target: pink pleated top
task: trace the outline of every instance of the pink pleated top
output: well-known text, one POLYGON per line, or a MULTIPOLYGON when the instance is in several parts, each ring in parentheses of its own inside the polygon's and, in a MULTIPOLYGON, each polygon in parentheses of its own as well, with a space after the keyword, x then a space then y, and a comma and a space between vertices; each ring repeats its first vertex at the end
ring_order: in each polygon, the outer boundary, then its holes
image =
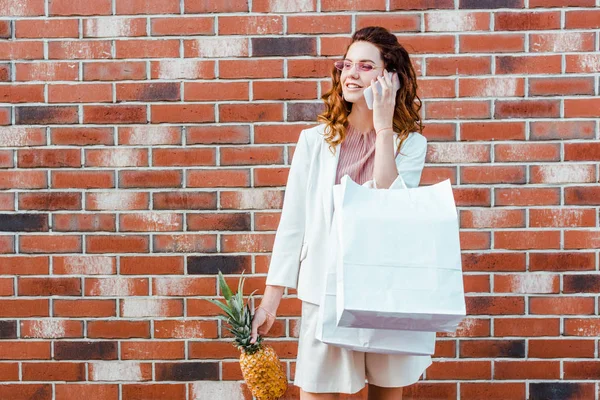
POLYGON ((335 184, 339 184, 341 179, 345 175, 349 175, 352 180, 361 185, 367 181, 372 179, 374 166, 375 154, 376 131, 373 129, 367 132, 358 132, 352 125, 348 124, 346 132, 346 136, 344 140, 336 151, 340 151, 336 175, 335 184))

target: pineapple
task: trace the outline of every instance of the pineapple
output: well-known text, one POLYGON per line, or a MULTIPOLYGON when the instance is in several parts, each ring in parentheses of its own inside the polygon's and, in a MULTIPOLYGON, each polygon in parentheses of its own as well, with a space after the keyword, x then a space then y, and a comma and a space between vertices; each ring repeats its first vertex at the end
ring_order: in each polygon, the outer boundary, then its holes
POLYGON ((251 336, 252 314, 248 302, 244 307, 243 298, 243 292, 244 276, 240 279, 237 293, 233 294, 220 271, 218 277, 219 287, 227 303, 209 299, 210 302, 218 306, 225 312, 226 316, 219 316, 219 318, 231 326, 226 328, 235 336, 234 345, 241 351, 240 364, 244 379, 253 395, 259 400, 275 400, 283 396, 287 388, 287 378, 279 359, 273 348, 262 343, 263 338, 259 336, 254 344, 250 344, 251 336))

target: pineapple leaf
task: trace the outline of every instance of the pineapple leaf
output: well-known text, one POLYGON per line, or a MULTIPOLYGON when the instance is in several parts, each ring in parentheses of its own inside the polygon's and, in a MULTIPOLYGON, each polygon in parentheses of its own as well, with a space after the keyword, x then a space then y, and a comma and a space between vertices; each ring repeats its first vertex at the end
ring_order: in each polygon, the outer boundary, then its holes
POLYGON ((218 274, 218 280, 221 292, 227 301, 232 297, 232 292, 228 285, 227 284, 221 271, 219 269, 218 274))
POLYGON ((221 302, 213 299, 206 299, 213 304, 214 304, 221 308, 231 319, 235 319, 234 315, 231 313, 231 309, 225 305, 221 302))

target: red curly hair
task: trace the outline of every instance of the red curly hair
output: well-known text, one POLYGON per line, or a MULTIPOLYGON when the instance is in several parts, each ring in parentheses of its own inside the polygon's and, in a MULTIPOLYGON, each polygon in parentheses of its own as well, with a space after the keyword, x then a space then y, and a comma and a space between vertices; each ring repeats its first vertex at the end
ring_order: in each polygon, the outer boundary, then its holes
MULTIPOLYGON (((379 49, 384 63, 384 68, 389 71, 394 71, 398 73, 401 88, 396 92, 396 105, 393 118, 393 129, 399 135, 400 141, 396 150, 397 155, 402 144, 411 132, 416 131, 422 133, 423 127, 419 114, 422 104, 417 94, 417 79, 407 51, 398 41, 396 36, 383 27, 370 26, 360 29, 353 34, 352 41, 344 54, 344 59, 352 43, 359 41, 369 42, 379 49)), ((325 104, 325 111, 317 117, 317 121, 326 123, 325 134, 325 140, 329 145, 331 151, 335 154, 335 147, 343 142, 345 137, 348 119, 352 105, 343 98, 342 89, 340 78, 341 72, 333 66, 331 71, 332 87, 321 97, 325 104)))

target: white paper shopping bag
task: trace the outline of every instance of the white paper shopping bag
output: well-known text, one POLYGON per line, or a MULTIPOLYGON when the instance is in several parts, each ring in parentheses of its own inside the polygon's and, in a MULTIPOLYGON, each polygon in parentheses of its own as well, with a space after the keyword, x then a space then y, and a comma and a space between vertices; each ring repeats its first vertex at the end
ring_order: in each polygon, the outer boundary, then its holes
POLYGON ((336 250, 339 246, 336 223, 334 221, 329 239, 331 251, 329 258, 325 261, 325 265, 328 269, 324 293, 322 294, 317 322, 316 338, 324 343, 357 351, 365 352, 391 354, 422 355, 429 355, 434 354, 436 334, 432 332, 398 331, 383 329, 368 329, 337 326, 336 309, 336 250))
POLYGON ((334 186, 334 204, 336 211, 340 211, 337 220, 340 245, 337 264, 336 311, 338 326, 380 329, 394 329, 439 332, 453 332, 466 314, 463 284, 457 213, 449 179, 431 186, 390 190, 365 188, 344 175, 340 184, 334 186))

